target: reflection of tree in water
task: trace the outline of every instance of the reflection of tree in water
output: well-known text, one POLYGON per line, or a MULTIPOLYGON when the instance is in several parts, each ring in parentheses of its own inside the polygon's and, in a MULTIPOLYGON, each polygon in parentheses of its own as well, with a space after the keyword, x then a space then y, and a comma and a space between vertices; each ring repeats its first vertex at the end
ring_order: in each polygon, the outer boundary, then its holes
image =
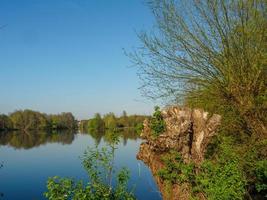
POLYGON ((48 143, 56 143, 67 144, 71 144, 74 139, 74 132, 69 130, 63 130, 65 131, 48 132, 50 133, 43 131, 37 131, 23 132, 19 131, 5 132, 1 132, 0 135, 0 145, 7 145, 20 149, 20 148, 27 149, 28 149, 48 143))
POLYGON ((136 132, 134 128, 126 128, 128 129, 124 129, 121 133, 121 135, 120 133, 122 140, 123 138, 123 144, 124 146, 127 145, 127 141, 130 139, 131 140, 138 140, 136 139, 140 138, 139 134, 136 132))
MULTIPOLYGON (((0 199, 2 199, 4 195, 0 190, 0 199)), ((1 161, 0 166, 0 170, 3 166, 3 163, 1 161)))
POLYGON ((92 131, 87 133, 89 133, 89 134, 94 140, 97 146, 99 143, 100 143, 102 138, 104 137, 105 133, 106 132, 101 131, 97 132, 99 131, 92 131))
MULTIPOLYGON (((83 131, 83 133, 88 134, 95 140, 96 145, 97 145, 101 142, 102 138, 106 143, 110 144, 113 138, 109 137, 113 134, 114 134, 114 131, 108 130, 108 129, 104 132, 99 132, 95 131, 87 132, 83 131)), ((139 138, 139 134, 137 134, 134 128, 127 128, 123 129, 119 130, 121 131, 116 131, 116 135, 118 135, 120 140, 122 140, 124 146, 126 145, 128 140, 136 140, 139 138)))

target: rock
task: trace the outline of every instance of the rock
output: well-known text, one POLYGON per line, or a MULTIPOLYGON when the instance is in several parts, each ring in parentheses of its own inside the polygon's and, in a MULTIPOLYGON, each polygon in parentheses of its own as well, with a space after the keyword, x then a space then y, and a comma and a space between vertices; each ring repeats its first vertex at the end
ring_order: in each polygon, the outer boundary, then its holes
POLYGON ((141 134, 142 138, 147 140, 147 142, 150 146, 152 151, 159 152, 166 152, 170 150, 175 150, 181 153, 181 155, 186 162, 193 161, 196 163, 200 163, 203 161, 206 148, 209 143, 211 139, 216 133, 217 128, 220 124, 221 119, 220 115, 213 114, 210 118, 208 113, 200 109, 193 109, 182 107, 172 106, 162 111, 162 115, 164 120, 166 124, 166 131, 160 135, 156 138, 153 137, 149 125, 149 120, 146 119, 144 122, 144 128, 141 134))
MULTIPOLYGON (((162 110, 162 115, 166 125, 166 131, 159 135, 157 138, 153 137, 149 124, 149 120, 144 120, 144 128, 141 137, 147 140, 141 144, 137 158, 143 161, 149 166, 153 174, 156 174, 158 170, 164 166, 161 160, 161 155, 172 150, 179 151, 185 163, 194 162, 197 166, 201 164, 204 159, 205 152, 212 137, 217 133, 216 131, 220 124, 222 116, 214 114, 210 117, 208 113, 201 109, 192 109, 184 107, 172 106, 162 110)), ((189 198, 189 192, 184 192, 190 190, 189 186, 185 184, 181 185, 175 185, 171 187, 172 192, 171 199, 164 192, 164 186, 161 180, 156 176, 156 181, 163 195, 163 199, 170 199, 177 200, 175 199, 188 200, 189 198)))
POLYGON ((190 192, 188 190, 188 185, 186 184, 181 185, 175 184, 170 187, 164 184, 164 182, 157 176, 156 175, 157 171, 163 167, 164 167, 164 165, 161 160, 161 156, 164 154, 153 151, 153 147, 152 147, 147 143, 142 143, 140 146, 140 150, 138 156, 137 154, 137 159, 142 160, 150 169, 154 175, 155 180, 161 193, 164 200, 188 200, 190 196, 189 197, 190 192))

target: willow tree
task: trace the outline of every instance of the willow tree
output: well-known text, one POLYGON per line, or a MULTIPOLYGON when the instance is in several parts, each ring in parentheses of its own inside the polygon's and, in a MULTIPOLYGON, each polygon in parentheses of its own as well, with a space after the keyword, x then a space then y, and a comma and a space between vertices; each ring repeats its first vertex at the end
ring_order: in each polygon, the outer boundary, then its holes
POLYGON ((155 99, 164 99, 181 102, 194 106, 202 107, 210 111, 220 113, 230 118, 235 118, 234 126, 245 127, 247 133, 255 132, 266 136, 267 90, 267 19, 266 0, 150 0, 149 5, 155 17, 155 29, 150 32, 142 32, 138 35, 143 45, 129 55, 134 63, 139 67, 138 73, 142 81, 142 91, 145 96, 155 99))

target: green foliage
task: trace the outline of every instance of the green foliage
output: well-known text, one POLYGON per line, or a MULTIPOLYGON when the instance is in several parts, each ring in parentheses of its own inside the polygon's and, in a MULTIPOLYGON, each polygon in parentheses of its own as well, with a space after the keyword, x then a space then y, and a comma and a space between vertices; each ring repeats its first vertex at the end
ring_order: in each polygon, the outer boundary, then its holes
POLYGON ((150 127, 152 130, 152 134, 156 137, 158 136, 165 131, 166 125, 161 114, 160 108, 157 105, 155 108, 155 112, 154 112, 152 117, 150 121, 150 127))
POLYGON ((222 164, 214 163, 207 161, 202 164, 201 171, 196 177, 196 181, 197 185, 194 189, 194 191, 203 191, 209 200, 219 200, 238 199, 243 200, 246 191, 245 189, 246 183, 245 178, 242 173, 238 164, 238 161, 229 161, 222 164))
POLYGON ((49 178, 47 182, 47 188, 49 191, 49 193, 46 193, 45 196, 50 200, 68 200, 72 192, 73 186, 74 188, 73 181, 70 179, 62 178, 62 179, 58 177, 52 177, 54 178, 49 178))
POLYGON ((114 167, 114 155, 118 142, 118 138, 116 134, 110 134, 111 145, 107 148, 98 149, 97 147, 93 148, 87 150, 82 157, 82 162, 84 167, 88 174, 90 182, 85 183, 68 178, 58 178, 60 177, 49 178, 47 184, 47 189, 48 191, 44 193, 45 197, 50 200, 68 200, 70 199, 75 200, 134 200, 136 199, 131 191, 128 190, 129 171, 127 169, 123 168, 117 172, 114 167), (116 175, 116 184, 112 184, 114 175, 116 175))
POLYGON ((13 129, 13 124, 11 120, 7 115, 1 114, 0 117, 0 130, 9 130, 13 129))
POLYGON ((115 131, 116 130, 118 125, 117 122, 116 117, 114 113, 109 113, 105 115, 104 114, 103 121, 104 119, 106 129, 108 129, 112 131, 115 131))
POLYGON ((15 129, 26 130, 30 130, 45 129, 49 127, 49 125, 48 120, 44 114, 35 111, 29 110, 26 110, 22 111, 18 111, 11 113, 9 117, 13 123, 13 125, 15 129))
MULTIPOLYGON (((266 191, 265 192, 266 195, 267 193, 267 160, 261 160, 256 163, 256 167, 255 172, 257 180, 256 183, 256 188, 258 192, 266 191)), ((266 196, 267 198, 267 195, 266 196)))
POLYGON ((204 161, 201 166, 196 176, 196 180, 194 185, 194 192, 204 192, 207 199, 216 200, 240 199, 244 199, 246 191, 247 182, 243 167, 243 163, 242 159, 237 152, 237 150, 233 148, 233 140, 228 137, 224 137, 223 142, 219 145, 218 149, 217 156, 213 161, 209 160, 204 161))
MULTIPOLYGON (((253 187, 262 193, 266 192, 265 170, 266 150, 262 151, 259 144, 267 135, 267 75, 266 71, 267 49, 267 31, 266 27, 267 23, 266 13, 267 9, 267 0, 240 0, 234 1, 220 0, 216 1, 204 0, 200 1, 194 0, 181 1, 177 0, 150 0, 149 5, 155 17, 156 26, 155 33, 140 33, 139 37, 143 45, 134 52, 129 55, 132 60, 139 68, 138 72, 143 82, 143 91, 145 95, 153 99, 170 100, 176 103, 184 103, 188 106, 202 108, 210 113, 216 113, 223 116, 218 138, 210 145, 206 154, 207 161, 203 164, 197 184, 201 192, 206 194, 208 199, 243 199, 245 193, 251 199, 256 192, 253 187)), ((158 135, 157 130, 153 134, 158 135)))
POLYGON ((156 20, 154 33, 140 32, 139 37, 143 46, 129 55, 132 60, 139 68, 139 74, 144 84, 142 88, 145 95, 154 99, 172 100, 179 103, 184 102, 191 107, 201 107, 208 111, 223 115, 224 124, 228 131, 232 130, 231 134, 256 134, 260 136, 267 134, 266 129, 267 119, 266 115, 267 109, 266 99, 267 95, 267 75, 266 71, 267 41, 266 16, 267 4, 266 0, 251 1, 243 0, 232 1, 222 0, 216 1, 204 0, 200 1, 192 0, 183 1, 175 0, 153 0, 148 2, 156 20))
POLYGON ((105 124, 100 114, 96 113, 94 118, 89 120, 88 123, 88 131, 92 133, 97 133, 104 132, 105 130, 105 124))
POLYGON ((100 115, 99 113, 95 114, 94 118, 87 120, 82 120, 80 123, 80 127, 79 127, 82 132, 86 132, 88 131, 94 138, 101 137, 105 135, 105 132, 114 132, 114 131, 122 133, 131 132, 131 133, 135 132, 139 135, 143 128, 143 122, 147 116, 139 115, 127 115, 126 111, 123 111, 122 116, 118 117, 113 113, 109 113, 105 115, 104 114, 103 120, 100 115))
POLYGON ((157 175, 163 180, 171 183, 172 184, 176 184, 174 183, 180 184, 186 182, 193 182, 194 180, 194 165, 193 163, 187 164, 185 163, 179 153, 175 151, 170 151, 170 152, 163 156, 162 155, 162 160, 164 164, 164 167, 158 171, 157 175))
POLYGON ((139 135, 140 135, 143 129, 144 128, 143 123, 139 123, 137 124, 136 124, 135 128, 135 132, 139 135))
POLYGON ((50 124, 50 128, 55 129, 73 129, 77 128, 77 123, 72 113, 66 112, 68 113, 63 112, 63 113, 56 115, 49 115, 48 118, 50 124))
POLYGON ((4 129, 10 129, 27 131, 30 130, 38 130, 57 129, 75 129, 77 125, 77 123, 74 117, 71 113, 63 113, 56 115, 49 115, 35 111, 29 110, 20 110, 12 113, 8 116, 0 116, 0 130, 2 125, 3 130, 4 129), (6 127, 3 128, 4 123, 6 127))
POLYGON ((81 181, 76 183, 73 179, 65 178, 61 178, 57 177, 49 178, 47 182, 47 192, 43 195, 49 200, 71 200, 69 199, 76 200, 134 200, 136 199, 132 193, 127 191, 127 184, 129 177, 129 172, 123 168, 117 175, 117 187, 112 189, 108 186, 100 182, 93 182, 85 184, 81 181))
MULTIPOLYGON (((200 167, 196 167, 193 163, 185 163, 179 153, 174 151, 171 151, 162 157, 162 160, 164 164, 164 167, 158 171, 157 175, 167 184, 176 184, 189 183, 192 188, 192 198, 196 198, 196 194, 200 193, 204 194, 207 199, 212 200, 244 199, 247 183, 242 164, 242 160, 236 152, 236 151, 231 148, 232 140, 229 138, 223 138, 226 140, 218 146, 219 149, 217 153, 218 157, 214 161, 208 160, 204 161, 200 167)), ((260 165, 259 170, 260 177, 264 177, 264 166, 260 165)), ((265 180, 260 178, 259 183, 264 181, 260 181, 261 180, 265 180)))

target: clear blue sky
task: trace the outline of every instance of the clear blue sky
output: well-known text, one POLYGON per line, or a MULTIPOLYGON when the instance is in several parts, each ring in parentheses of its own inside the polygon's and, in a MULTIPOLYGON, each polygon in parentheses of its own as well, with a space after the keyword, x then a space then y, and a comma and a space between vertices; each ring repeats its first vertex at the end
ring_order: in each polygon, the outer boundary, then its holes
POLYGON ((6 25, 0 32, 0 113, 9 113, 17 109, 23 109, 27 108, 48 113, 58 113, 70 110, 78 119, 88 118, 96 112, 105 113, 110 111, 119 114, 124 110, 131 114, 136 113, 143 114, 152 112, 153 103, 140 96, 139 83, 135 68, 130 68, 131 63, 124 54, 122 48, 129 50, 140 45, 135 31, 148 30, 152 27, 153 19, 149 9, 142 0, 0 0, 0 25, 6 25))

